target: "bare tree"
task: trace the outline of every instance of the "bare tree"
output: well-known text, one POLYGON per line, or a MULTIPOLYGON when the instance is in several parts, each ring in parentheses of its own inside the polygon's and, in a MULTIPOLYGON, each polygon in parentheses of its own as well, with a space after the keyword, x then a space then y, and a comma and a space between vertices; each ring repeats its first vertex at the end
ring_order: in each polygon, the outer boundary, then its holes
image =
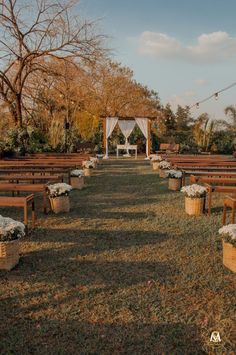
POLYGON ((102 53, 102 41, 104 37, 95 33, 95 22, 82 21, 79 16, 73 15, 77 1, 63 0, 65 1, 51 0, 0 0, 0 97, 7 105, 15 124, 21 126, 23 125, 23 95, 24 89, 30 76, 37 71, 43 71, 47 73, 48 69, 47 64, 49 59, 53 57, 65 61, 69 59, 74 58, 92 61, 98 58, 102 53))

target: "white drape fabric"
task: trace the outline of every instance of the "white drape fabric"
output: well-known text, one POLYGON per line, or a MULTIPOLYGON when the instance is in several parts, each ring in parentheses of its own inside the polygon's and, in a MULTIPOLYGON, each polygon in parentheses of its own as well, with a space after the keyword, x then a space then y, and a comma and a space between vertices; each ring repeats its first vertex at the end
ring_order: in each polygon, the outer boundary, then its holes
POLYGON ((146 118, 135 118, 135 120, 136 122, 143 134, 146 139, 146 156, 148 156, 149 147, 148 146, 148 119, 146 118))
POLYGON ((136 123, 135 120, 120 120, 119 119, 118 124, 122 132, 125 137, 126 141, 125 142, 126 146, 128 143, 128 138, 132 132, 134 128, 136 123))
POLYGON ((107 117, 106 120, 106 153, 105 157, 108 158, 108 139, 111 135, 118 121, 118 117, 107 117))
MULTIPOLYGON (((106 153, 105 158, 108 158, 108 140, 112 133, 117 123, 118 123, 119 126, 122 132, 125 137, 125 144, 128 145, 128 138, 132 132, 136 124, 138 125, 143 134, 146 139, 146 154, 148 158, 148 149, 149 151, 148 142, 148 119, 146 118, 135 118, 135 120, 121 120, 120 121, 118 117, 107 117, 106 120, 106 153)), ((128 154, 128 149, 127 152, 128 154)))

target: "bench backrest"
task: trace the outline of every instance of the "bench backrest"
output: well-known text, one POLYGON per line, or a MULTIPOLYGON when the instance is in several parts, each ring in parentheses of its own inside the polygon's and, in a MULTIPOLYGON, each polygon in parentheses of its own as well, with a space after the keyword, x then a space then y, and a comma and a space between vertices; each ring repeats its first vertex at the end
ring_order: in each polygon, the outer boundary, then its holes
POLYGON ((160 146, 160 150, 163 151, 169 151, 167 150, 174 152, 178 152, 179 150, 179 144, 162 143, 161 143, 160 146))

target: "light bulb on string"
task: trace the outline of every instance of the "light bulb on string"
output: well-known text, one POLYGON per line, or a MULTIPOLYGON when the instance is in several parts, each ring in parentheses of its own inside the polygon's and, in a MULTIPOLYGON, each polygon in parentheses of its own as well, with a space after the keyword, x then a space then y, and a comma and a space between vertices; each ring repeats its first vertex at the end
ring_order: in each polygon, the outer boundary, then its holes
POLYGON ((199 103, 196 103, 196 108, 199 109, 199 103))
POLYGON ((214 95, 215 97, 216 102, 217 101, 219 97, 219 95, 217 91, 214 95))

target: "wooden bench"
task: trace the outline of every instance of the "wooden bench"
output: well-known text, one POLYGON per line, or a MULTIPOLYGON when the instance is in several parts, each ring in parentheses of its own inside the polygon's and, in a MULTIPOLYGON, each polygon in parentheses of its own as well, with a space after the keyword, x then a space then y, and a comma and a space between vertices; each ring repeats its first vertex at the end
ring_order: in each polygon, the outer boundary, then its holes
POLYGON ((165 153, 169 154, 171 153, 175 154, 173 153, 178 153, 179 151, 180 145, 178 144, 162 143, 160 145, 159 151, 155 152, 158 153, 165 153))
POLYGON ((63 182, 63 175, 59 176, 47 175, 37 175, 39 176, 33 175, 0 175, 0 180, 15 182, 15 183, 19 183, 19 181, 30 181, 33 183, 35 183, 37 181, 43 182, 41 181, 48 182, 59 182, 57 181, 63 182))
POLYGON ((46 213, 47 213, 47 204, 48 200, 47 191, 48 184, 22 184, 6 183, 8 184, 3 183, 5 184, 0 184, 0 191, 4 191, 4 192, 8 191, 12 192, 12 193, 14 197, 14 192, 18 192, 16 193, 23 192, 42 192, 43 194, 43 212, 46 213))
POLYGON ((232 209, 232 213, 231 222, 233 225, 235 221, 236 202, 236 198, 234 198, 230 196, 226 196, 224 199, 223 208, 223 216, 222 221, 223 225, 225 225, 226 219, 226 215, 227 207, 231 208, 232 209))
POLYGON ((34 195, 32 194, 24 197, 16 197, 0 196, 0 206, 3 207, 19 207, 23 208, 24 214, 24 222, 26 230, 27 234, 29 229, 28 226, 28 206, 31 205, 32 221, 32 230, 35 226, 35 218, 36 220, 35 212, 34 195))
POLYGON ((236 185, 236 177, 234 178, 215 177, 210 177, 190 175, 190 184, 199 183, 205 183, 217 185, 236 185))
POLYGON ((179 169, 182 171, 183 175, 182 182, 183 180, 183 187, 185 184, 186 180, 186 176, 192 175, 199 176, 205 176, 211 177, 215 176, 222 177, 236 177, 236 169, 234 168, 230 168, 220 167, 222 168, 214 167, 204 167, 200 168, 195 168, 197 169, 192 168, 188 170, 189 169, 179 169))
POLYGON ((236 186, 216 186, 208 184, 205 184, 206 188, 207 188, 208 198, 208 216, 212 215, 211 214, 212 202, 212 196, 213 192, 224 193, 226 194, 231 193, 236 197, 236 186))

